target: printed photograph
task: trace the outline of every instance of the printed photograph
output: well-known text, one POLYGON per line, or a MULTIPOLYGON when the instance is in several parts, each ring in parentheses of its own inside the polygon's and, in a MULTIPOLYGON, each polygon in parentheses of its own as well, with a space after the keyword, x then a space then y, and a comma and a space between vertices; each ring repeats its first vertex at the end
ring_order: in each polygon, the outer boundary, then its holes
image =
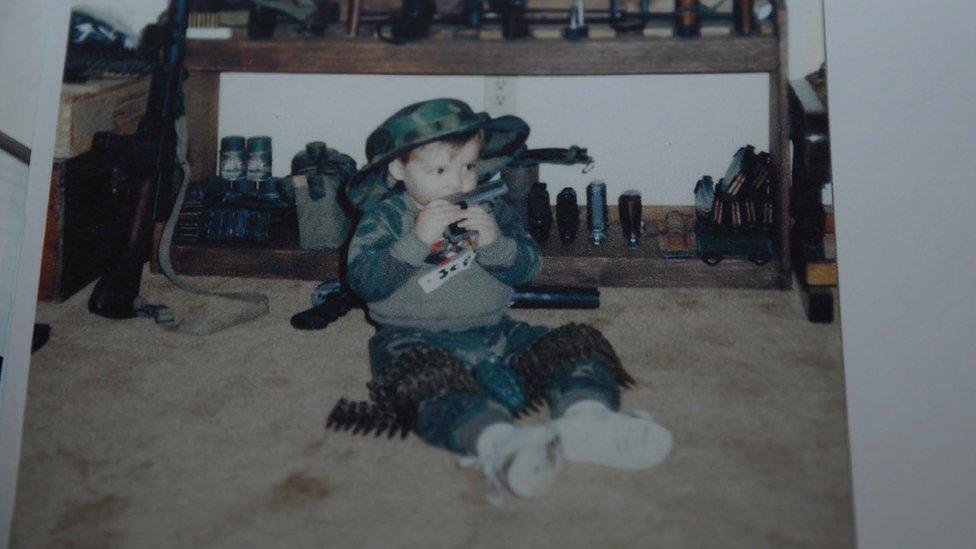
MULTIPOLYGON (((3 109, 0 162, 0 351, 31 353, 27 369, 0 362, 5 424, 14 425, 3 529, 12 547, 853 547, 855 542, 837 267, 822 1, 746 0, 79 0, 65 4, 59 99, 44 223, 26 212, 33 112, 3 109), (31 220, 43 225, 33 338, 6 337, 11 312, 26 303, 15 287, 31 220)), ((41 41, 33 2, 12 0, 3 50, 41 41)), ((9 74, 35 75, 39 52, 2 61, 9 74)), ((26 80, 10 79, 2 90, 15 95, 26 80)))

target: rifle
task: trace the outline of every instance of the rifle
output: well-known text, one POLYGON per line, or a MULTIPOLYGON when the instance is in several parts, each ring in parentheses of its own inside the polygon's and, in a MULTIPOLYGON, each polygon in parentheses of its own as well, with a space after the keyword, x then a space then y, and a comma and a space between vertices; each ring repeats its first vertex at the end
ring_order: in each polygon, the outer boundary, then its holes
POLYGON ((177 163, 176 150, 177 145, 176 120, 183 110, 182 94, 183 62, 189 11, 188 0, 173 0, 169 7, 169 16, 161 34, 167 38, 161 47, 162 59, 153 72, 146 113, 141 120, 135 134, 126 136, 101 131, 93 137, 92 151, 113 163, 112 171, 125 173, 124 203, 129 215, 124 224, 124 238, 95 286, 88 303, 89 312, 109 318, 122 319, 135 317, 137 312, 134 303, 139 294, 143 266, 151 257, 154 221, 164 218, 172 201, 172 183, 177 163))

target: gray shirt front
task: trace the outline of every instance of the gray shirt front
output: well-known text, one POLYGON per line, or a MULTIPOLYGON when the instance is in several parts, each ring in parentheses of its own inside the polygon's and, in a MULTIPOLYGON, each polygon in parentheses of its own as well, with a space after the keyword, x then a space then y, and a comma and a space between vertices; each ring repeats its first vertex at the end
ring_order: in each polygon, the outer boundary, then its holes
POLYGON ((389 197, 365 214, 357 227, 349 248, 347 280, 351 288, 367 302, 370 316, 379 324, 433 330, 463 330, 497 323, 507 313, 514 291, 511 286, 528 283, 541 267, 541 257, 538 246, 525 230, 517 213, 503 201, 496 201, 494 215, 501 234, 492 244, 476 251, 472 262, 457 261, 453 273, 443 266, 432 265, 425 261, 433 250, 416 237, 413 226, 420 208, 416 202, 401 192, 389 197))

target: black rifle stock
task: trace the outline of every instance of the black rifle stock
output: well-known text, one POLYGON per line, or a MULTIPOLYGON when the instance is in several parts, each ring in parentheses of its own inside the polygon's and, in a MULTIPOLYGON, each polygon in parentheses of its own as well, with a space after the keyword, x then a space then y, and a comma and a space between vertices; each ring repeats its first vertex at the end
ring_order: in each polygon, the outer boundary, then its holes
POLYGON ((129 174, 127 184, 131 185, 124 204, 130 214, 124 228, 126 236, 119 251, 108 262, 87 303, 89 311, 104 317, 120 319, 135 317, 134 301, 139 294, 143 265, 151 256, 154 221, 163 217, 170 206, 173 177, 175 173, 177 139, 175 122, 182 108, 181 88, 186 31, 189 13, 188 0, 174 0, 170 5, 162 61, 153 73, 146 113, 140 121, 137 133, 127 136, 99 132, 93 140, 93 147, 117 169, 129 174))

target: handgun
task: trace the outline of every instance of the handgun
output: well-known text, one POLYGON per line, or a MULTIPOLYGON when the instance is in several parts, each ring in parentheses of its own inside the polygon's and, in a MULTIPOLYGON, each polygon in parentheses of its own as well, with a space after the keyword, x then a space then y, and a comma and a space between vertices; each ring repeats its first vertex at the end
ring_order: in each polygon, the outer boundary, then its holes
MULTIPOLYGON (((480 185, 470 192, 456 194, 445 198, 448 202, 458 205, 463 209, 467 209, 472 206, 482 206, 490 213, 494 207, 494 202, 508 191, 508 187, 502 180, 480 185)), ((453 222, 444 232, 444 236, 449 242, 456 243, 475 234, 476 232, 463 229, 453 222)))

